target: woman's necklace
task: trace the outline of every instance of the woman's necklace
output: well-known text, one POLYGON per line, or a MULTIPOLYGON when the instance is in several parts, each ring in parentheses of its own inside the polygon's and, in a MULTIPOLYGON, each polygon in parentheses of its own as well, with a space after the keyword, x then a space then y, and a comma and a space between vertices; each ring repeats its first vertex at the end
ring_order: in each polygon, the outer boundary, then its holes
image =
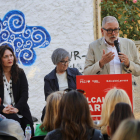
POLYGON ((14 103, 12 95, 12 77, 10 77, 10 82, 9 80, 10 88, 7 84, 6 81, 6 77, 3 73, 3 78, 4 84, 6 87, 8 93, 9 93, 11 100, 11 105, 14 106, 14 103))

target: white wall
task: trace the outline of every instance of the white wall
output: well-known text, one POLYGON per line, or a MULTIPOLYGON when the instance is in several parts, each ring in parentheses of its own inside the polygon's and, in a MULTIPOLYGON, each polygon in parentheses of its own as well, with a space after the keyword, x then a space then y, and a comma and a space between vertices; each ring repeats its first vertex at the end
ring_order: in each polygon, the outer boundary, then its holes
POLYGON ((21 64, 19 66, 23 68, 27 76, 29 84, 29 98, 28 102, 31 110, 32 115, 36 117, 40 120, 41 112, 45 104, 44 89, 44 76, 50 72, 55 66, 53 64, 51 60, 51 55, 54 49, 61 47, 65 49, 72 53, 72 60, 69 66, 73 66, 73 64, 81 71, 83 70, 85 58, 81 56, 86 55, 89 43, 93 41, 94 37, 93 32, 93 0, 23 0, 0 0, 0 19, 2 20, 5 14, 12 10, 17 10, 21 11, 25 15, 25 19, 26 25, 31 26, 43 26, 49 33, 51 37, 51 41, 49 46, 45 48, 35 48, 36 53, 37 57, 35 63, 30 66, 25 66, 21 64), (79 53, 78 57, 74 61, 74 51, 78 51, 79 53))

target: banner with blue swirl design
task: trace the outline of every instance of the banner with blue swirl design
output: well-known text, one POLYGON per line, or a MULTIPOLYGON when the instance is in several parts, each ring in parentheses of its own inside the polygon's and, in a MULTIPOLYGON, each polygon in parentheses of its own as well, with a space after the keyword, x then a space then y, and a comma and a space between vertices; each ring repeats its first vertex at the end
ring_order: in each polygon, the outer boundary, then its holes
POLYGON ((48 46, 50 44, 51 38, 50 34, 47 31, 44 27, 40 26, 29 26, 25 24, 25 18, 24 14, 20 11, 16 10, 11 10, 13 11, 9 11, 4 17, 2 21, 0 18, 0 46, 4 44, 8 44, 13 50, 17 58, 19 63, 25 65, 25 66, 29 66, 33 64, 35 62, 36 58, 36 54, 34 48, 44 48, 48 46))

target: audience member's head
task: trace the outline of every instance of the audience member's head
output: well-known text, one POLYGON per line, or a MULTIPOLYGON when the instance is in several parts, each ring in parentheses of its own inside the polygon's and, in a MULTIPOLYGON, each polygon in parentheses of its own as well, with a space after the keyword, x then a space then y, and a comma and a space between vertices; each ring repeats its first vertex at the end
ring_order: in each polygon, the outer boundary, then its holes
POLYGON ((113 135, 117 129, 120 123, 125 119, 130 118, 134 118, 134 116, 131 108, 129 104, 121 102, 119 103, 117 103, 114 110, 111 114, 109 120, 109 126, 107 127, 107 131, 109 136, 113 136, 113 135))
POLYGON ((55 128, 60 128, 61 130, 63 139, 71 140, 74 139, 87 139, 88 131, 89 130, 94 127, 93 121, 91 117, 88 103, 86 97, 81 93, 75 90, 71 90, 63 96, 59 104, 58 115, 56 119, 55 126, 55 128))
POLYGON ((131 119, 127 119, 125 120, 121 123, 113 136, 112 140, 140 140, 140 121, 138 121, 131 119))
POLYGON ((47 102, 46 106, 46 110, 45 117, 44 117, 42 125, 40 127, 42 131, 46 131, 48 132, 54 129, 54 121, 58 113, 58 105, 63 95, 63 91, 57 91, 55 92, 50 94, 47 98, 46 102, 47 102))
POLYGON ((116 104, 120 102, 123 102, 129 104, 131 107, 131 103, 129 98, 126 92, 122 89, 118 89, 114 88, 114 89, 109 90, 105 97, 105 98, 102 108, 101 116, 101 120, 98 126, 101 127, 101 131, 103 134, 107 134, 107 126, 109 123, 109 118, 114 109, 116 104))

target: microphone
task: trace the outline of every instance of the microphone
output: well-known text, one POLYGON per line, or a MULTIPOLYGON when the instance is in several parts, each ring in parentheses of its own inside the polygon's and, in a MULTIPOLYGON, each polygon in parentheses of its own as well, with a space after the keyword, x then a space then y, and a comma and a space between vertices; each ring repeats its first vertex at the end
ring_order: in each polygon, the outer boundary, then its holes
POLYGON ((119 52, 121 52, 120 49, 118 40, 115 40, 114 43, 115 46, 117 51, 118 55, 120 55, 119 52))

